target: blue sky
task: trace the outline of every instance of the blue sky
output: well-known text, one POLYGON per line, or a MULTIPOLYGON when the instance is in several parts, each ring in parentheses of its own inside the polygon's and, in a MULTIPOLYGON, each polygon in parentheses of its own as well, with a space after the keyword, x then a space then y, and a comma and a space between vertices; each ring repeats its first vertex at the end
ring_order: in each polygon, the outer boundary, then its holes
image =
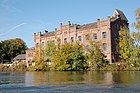
POLYGON ((53 31, 55 27, 56 28, 59 28, 61 22, 66 25, 69 20, 72 23, 84 24, 94 22, 99 18, 102 19, 106 19, 108 15, 109 16, 112 16, 113 13, 115 8, 122 10, 127 17, 129 21, 130 24, 134 22, 135 22, 135 10, 139 8, 140 8, 140 0, 0 0, 0 41, 3 40, 17 38, 22 38, 26 43, 29 48, 34 46, 33 35, 34 33, 39 32, 41 31, 43 34, 44 30, 53 31))

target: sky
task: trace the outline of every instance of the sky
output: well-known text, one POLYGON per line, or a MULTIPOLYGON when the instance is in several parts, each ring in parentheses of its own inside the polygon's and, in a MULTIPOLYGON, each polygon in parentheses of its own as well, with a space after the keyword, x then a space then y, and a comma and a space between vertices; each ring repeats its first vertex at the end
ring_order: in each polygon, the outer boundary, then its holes
POLYGON ((52 31, 54 31, 54 28, 60 28, 60 23, 67 24, 69 20, 71 23, 84 24, 95 22, 96 22, 98 18, 102 19, 106 19, 108 15, 109 16, 112 16, 114 12, 115 9, 118 9, 124 12, 129 21, 131 31, 132 30, 134 30, 131 26, 132 23, 135 22, 135 10, 139 8, 140 8, 140 0, 0 0, 0 41, 10 39, 19 38, 23 39, 28 47, 30 48, 34 46, 34 33, 40 32, 44 33, 45 30, 52 31))

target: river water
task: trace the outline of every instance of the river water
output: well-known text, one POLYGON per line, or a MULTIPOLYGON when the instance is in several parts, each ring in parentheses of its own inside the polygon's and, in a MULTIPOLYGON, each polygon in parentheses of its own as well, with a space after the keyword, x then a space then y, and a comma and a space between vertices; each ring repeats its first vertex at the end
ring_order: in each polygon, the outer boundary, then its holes
POLYGON ((55 72, 51 71, 49 72, 0 72, 0 93, 140 93, 140 71, 113 71, 115 72, 109 71, 97 71, 77 72, 59 72, 61 71, 55 72))

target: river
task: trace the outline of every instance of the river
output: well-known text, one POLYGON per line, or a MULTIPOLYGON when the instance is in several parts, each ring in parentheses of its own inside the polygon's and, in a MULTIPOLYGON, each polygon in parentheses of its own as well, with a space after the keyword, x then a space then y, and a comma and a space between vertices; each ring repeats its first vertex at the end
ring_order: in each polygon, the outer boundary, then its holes
POLYGON ((55 71, 57 72, 51 71, 47 71, 49 72, 0 72, 0 93, 140 93, 140 71, 96 71, 78 72, 71 72, 55 71))

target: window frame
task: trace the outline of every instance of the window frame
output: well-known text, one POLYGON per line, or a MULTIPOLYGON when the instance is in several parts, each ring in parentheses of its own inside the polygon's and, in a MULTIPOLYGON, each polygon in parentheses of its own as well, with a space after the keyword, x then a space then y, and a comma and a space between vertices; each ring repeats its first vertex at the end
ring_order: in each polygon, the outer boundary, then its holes
POLYGON ((108 43, 103 43, 103 51, 107 51, 107 46, 108 48, 107 44, 108 43))
POLYGON ((97 40, 98 38, 97 33, 93 33, 93 40, 97 40))
POLYGON ((64 38, 64 43, 67 43, 67 38, 64 38))
POLYGON ((90 35, 88 33, 86 36, 86 41, 89 41, 90 39, 90 35))
POLYGON ((71 43, 75 42, 74 41, 74 37, 71 37, 71 43))
POLYGON ((107 33, 106 32, 102 32, 102 38, 105 39, 107 38, 107 33))
POLYGON ((81 42, 82 42, 82 36, 78 36, 78 41, 81 42))

